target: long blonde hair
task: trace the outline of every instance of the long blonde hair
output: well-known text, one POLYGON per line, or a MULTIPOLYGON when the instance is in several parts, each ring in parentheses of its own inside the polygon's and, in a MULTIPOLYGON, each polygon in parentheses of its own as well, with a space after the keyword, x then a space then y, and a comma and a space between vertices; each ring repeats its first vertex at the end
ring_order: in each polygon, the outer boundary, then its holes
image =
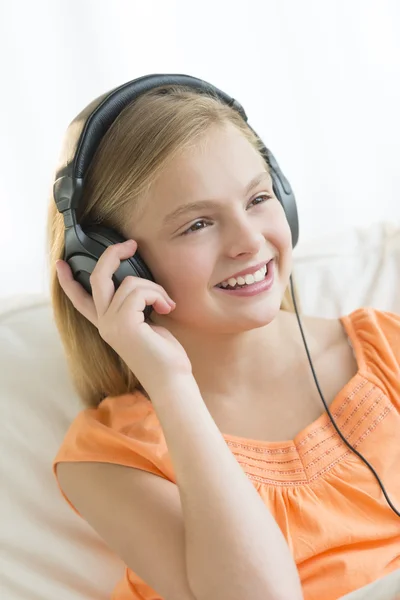
MULTIPOLYGON (((100 143, 86 177, 84 199, 77 213, 77 218, 82 227, 97 224, 112 228, 121 234, 122 227, 144 208, 142 200, 147 194, 160 173, 177 153, 199 141, 209 126, 228 123, 234 124, 257 150, 261 151, 261 142, 236 111, 211 94, 199 94, 187 87, 166 85, 148 92, 129 105, 122 111, 100 143)), ((48 215, 48 231, 50 283, 50 294, 54 318, 63 345, 72 382, 84 405, 88 407, 96 407, 103 398, 133 392, 136 388, 144 391, 136 377, 118 355, 100 336, 97 329, 75 309, 59 284, 55 269, 56 260, 64 257, 64 228, 63 217, 57 210, 53 197, 51 197, 48 215)), ((294 311, 289 286, 284 295, 281 308, 288 311, 294 311)))

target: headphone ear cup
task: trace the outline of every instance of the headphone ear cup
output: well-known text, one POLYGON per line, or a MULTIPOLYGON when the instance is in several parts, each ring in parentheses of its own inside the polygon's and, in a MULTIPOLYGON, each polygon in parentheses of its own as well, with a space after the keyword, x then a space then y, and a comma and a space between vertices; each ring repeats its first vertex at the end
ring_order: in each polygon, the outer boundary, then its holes
MULTIPOLYGON (((127 275, 150 280, 154 282, 154 277, 137 250, 133 256, 127 259, 122 261, 120 266, 115 273, 113 277, 117 289, 127 275)), ((85 230, 85 235, 101 244, 106 248, 112 245, 120 243, 124 243, 126 239, 122 237, 119 233, 111 229, 100 226, 93 226, 85 230)))
MULTIPOLYGON (((103 251, 108 247, 126 241, 123 237, 114 230, 101 226, 92 226, 85 229, 84 234, 88 241, 92 240, 96 243, 94 247, 98 248, 99 245, 105 249, 99 252, 95 257, 93 251, 83 254, 82 252, 74 253, 67 261, 71 268, 75 279, 81 284, 88 293, 92 295, 92 291, 90 281, 90 277, 103 251)), ((128 276, 140 277, 154 282, 154 277, 137 250, 133 256, 121 261, 120 265, 113 275, 112 278, 116 291, 121 284, 123 280, 128 276)), ((152 311, 152 306, 146 306, 144 313, 145 319, 148 319, 152 311)))

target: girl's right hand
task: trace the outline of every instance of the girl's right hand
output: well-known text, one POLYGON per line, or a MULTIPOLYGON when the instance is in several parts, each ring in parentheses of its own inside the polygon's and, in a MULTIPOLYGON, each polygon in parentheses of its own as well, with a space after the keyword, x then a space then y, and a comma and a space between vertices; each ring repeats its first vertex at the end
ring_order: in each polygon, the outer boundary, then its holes
POLYGON ((101 337, 110 345, 125 362, 146 390, 162 381, 169 380, 181 374, 192 375, 192 366, 184 348, 170 332, 163 327, 145 322, 143 310, 149 304, 160 314, 168 314, 175 308, 175 304, 169 297, 163 287, 149 280, 133 276, 126 277, 116 291, 112 278, 113 273, 119 268, 120 261, 133 256, 138 248, 135 240, 129 240, 123 243, 113 245, 107 248, 100 257, 90 277, 92 296, 74 279, 69 265, 64 261, 57 261, 57 271, 59 283, 75 308, 97 328, 101 337))

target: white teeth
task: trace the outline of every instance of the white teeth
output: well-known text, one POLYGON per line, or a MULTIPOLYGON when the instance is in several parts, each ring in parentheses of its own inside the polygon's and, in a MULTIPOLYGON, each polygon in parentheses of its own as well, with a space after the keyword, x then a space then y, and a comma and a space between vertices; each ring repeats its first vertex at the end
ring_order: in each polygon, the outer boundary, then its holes
POLYGON ((266 274, 267 270, 267 266, 265 265, 253 274, 248 274, 244 276, 240 276, 237 278, 229 278, 228 280, 221 283, 220 286, 225 288, 229 286, 233 287, 237 284, 242 285, 246 285, 244 284, 250 285, 263 280, 266 274))
POLYGON ((266 269, 260 274, 256 274, 254 277, 255 281, 260 281, 264 279, 266 274, 266 269))

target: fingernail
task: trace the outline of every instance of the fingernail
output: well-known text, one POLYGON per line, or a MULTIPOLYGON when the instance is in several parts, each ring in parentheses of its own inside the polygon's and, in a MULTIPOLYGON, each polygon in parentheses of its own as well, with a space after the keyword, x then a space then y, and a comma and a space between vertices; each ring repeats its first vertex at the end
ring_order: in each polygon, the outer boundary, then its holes
POLYGON ((58 274, 59 271, 59 268, 62 262, 63 261, 59 259, 59 261, 58 259, 55 263, 55 267, 58 274))

